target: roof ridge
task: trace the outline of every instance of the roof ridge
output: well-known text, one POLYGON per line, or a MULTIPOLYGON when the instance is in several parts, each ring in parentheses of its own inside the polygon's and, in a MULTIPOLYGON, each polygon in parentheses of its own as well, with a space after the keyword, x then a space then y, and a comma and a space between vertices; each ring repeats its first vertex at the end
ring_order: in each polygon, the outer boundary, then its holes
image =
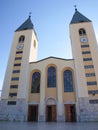
POLYGON ((30 62, 30 64, 35 63, 37 63, 48 59, 52 58, 60 60, 70 61, 71 60, 75 60, 73 58, 71 59, 66 59, 57 57, 51 56, 44 58, 40 60, 34 62, 30 62))

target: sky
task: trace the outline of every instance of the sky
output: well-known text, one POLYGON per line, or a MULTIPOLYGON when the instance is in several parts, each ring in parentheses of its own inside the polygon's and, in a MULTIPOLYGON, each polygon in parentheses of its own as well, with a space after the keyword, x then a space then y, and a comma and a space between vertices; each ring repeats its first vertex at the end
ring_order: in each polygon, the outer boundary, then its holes
POLYGON ((38 40, 38 56, 37 60, 43 59, 47 57, 52 56, 67 59, 72 59, 71 46, 69 31, 69 25, 73 15, 75 11, 74 5, 78 5, 77 6, 78 11, 85 15, 88 18, 93 21, 93 24, 96 36, 98 36, 98 0, 0 0, 0 17, 1 15, 0 22, 0 91, 2 88, 3 82, 6 69, 9 55, 11 46, 13 40, 14 32, 29 16, 29 12, 32 12, 31 19, 34 25, 35 30, 37 34, 38 40))

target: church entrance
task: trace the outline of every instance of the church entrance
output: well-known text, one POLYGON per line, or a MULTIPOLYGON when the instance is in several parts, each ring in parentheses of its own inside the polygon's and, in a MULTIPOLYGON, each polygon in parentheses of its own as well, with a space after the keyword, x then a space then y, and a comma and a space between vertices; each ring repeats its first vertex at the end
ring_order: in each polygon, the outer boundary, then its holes
POLYGON ((37 122, 38 120, 38 105, 30 105, 28 108, 28 121, 32 121, 37 122))
POLYGON ((76 111, 75 104, 65 104, 65 116, 66 122, 76 122, 76 111))
POLYGON ((49 122, 55 122, 56 120, 56 105, 48 105, 46 108, 46 121, 49 122))

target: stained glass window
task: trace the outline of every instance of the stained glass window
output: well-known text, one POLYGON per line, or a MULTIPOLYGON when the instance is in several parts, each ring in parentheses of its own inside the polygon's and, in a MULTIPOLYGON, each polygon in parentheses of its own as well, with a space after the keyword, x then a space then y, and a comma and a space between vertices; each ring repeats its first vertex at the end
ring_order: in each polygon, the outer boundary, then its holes
POLYGON ((63 74, 64 76, 64 92, 72 92, 73 90, 73 82, 72 75, 72 71, 68 70, 66 70, 66 72, 65 70, 63 74))
POLYGON ((47 86, 50 87, 56 87, 56 68, 52 66, 48 68, 48 80, 47 78, 48 82, 47 80, 47 86))
POLYGON ((38 72, 34 72, 32 76, 32 78, 31 91, 33 93, 40 93, 40 73, 38 72))

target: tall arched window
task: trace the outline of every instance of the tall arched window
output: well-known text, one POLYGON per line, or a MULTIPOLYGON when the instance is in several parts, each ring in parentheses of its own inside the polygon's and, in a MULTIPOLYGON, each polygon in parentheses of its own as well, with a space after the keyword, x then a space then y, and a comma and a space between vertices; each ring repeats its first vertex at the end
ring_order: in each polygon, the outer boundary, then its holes
POLYGON ((56 87, 56 68, 52 66, 48 68, 48 73, 47 82, 47 86, 50 87, 56 87))
POLYGON ((64 82, 64 92, 72 92, 73 90, 73 84, 72 71, 68 70, 65 70, 63 74, 64 82))
POLYGON ((19 43, 22 42, 24 42, 25 38, 26 37, 22 35, 22 36, 19 37, 19 43))
POLYGON ((81 28, 80 30, 79 28, 79 35, 82 36, 86 35, 86 33, 85 29, 81 28))
POLYGON ((32 80, 31 89, 31 93, 40 93, 40 73, 38 72, 34 72, 32 76, 32 80))

